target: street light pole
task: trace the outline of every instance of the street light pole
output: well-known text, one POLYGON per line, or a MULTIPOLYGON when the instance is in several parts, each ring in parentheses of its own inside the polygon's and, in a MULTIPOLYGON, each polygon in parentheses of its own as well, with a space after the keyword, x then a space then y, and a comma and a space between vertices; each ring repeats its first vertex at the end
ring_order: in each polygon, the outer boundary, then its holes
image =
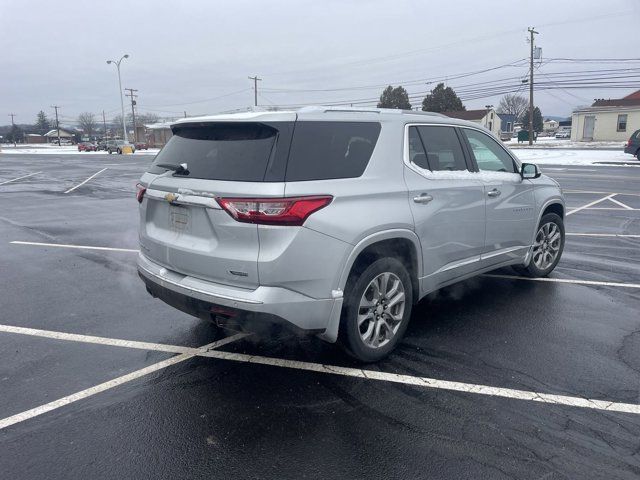
POLYGON ((119 86, 120 97, 121 103, 121 109, 123 128, 123 138, 125 143, 128 143, 125 118, 124 107, 123 93, 121 81, 120 65, 123 59, 129 58, 129 54, 125 54, 117 61, 111 60, 107 60, 106 64, 115 64, 117 69, 119 86))

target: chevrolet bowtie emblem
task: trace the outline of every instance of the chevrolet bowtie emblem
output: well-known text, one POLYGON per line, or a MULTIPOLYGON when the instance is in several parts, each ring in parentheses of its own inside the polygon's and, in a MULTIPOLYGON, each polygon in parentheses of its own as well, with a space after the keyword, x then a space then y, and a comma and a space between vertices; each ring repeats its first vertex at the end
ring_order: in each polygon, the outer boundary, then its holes
POLYGON ((167 193, 164 197, 169 203, 173 203, 174 201, 178 199, 178 195, 177 195, 173 193, 167 193))

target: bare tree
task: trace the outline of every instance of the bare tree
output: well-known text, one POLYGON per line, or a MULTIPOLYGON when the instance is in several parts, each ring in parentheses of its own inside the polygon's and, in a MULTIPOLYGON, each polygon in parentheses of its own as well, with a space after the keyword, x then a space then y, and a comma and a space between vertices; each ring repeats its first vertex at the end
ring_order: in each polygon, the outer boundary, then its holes
POLYGON ((85 135, 91 136, 95 132, 97 125, 94 114, 89 112, 82 112, 78 117, 78 123, 80 127, 83 131, 85 135))
POLYGON ((511 114, 515 115, 517 121, 521 120, 522 116, 528 108, 528 102, 526 98, 522 96, 515 94, 506 94, 501 98, 498 108, 498 113, 511 114))

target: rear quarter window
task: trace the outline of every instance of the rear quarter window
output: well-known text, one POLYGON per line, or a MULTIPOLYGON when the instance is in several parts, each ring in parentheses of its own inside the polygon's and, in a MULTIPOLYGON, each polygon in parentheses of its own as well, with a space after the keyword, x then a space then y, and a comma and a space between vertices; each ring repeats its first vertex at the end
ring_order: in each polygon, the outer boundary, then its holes
POLYGON ((380 123, 374 122, 328 122, 298 121, 295 126, 286 172, 286 181, 304 181, 360 177, 367 166, 377 142, 381 128, 380 123))

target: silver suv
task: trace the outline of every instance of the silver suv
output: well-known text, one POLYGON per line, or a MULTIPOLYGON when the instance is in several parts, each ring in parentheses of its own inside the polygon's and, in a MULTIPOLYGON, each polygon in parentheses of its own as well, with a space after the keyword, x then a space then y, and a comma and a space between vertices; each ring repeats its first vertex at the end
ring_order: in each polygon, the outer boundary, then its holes
POLYGON ((522 164, 498 141, 479 125, 434 114, 382 109, 363 110, 309 107, 294 111, 258 112, 185 119, 172 124, 173 136, 140 180, 137 196, 140 206, 140 238, 139 273, 152 295, 181 310, 208 320, 232 319, 236 322, 281 322, 331 342, 340 341, 351 355, 364 362, 380 360, 395 347, 407 328, 413 305, 430 292, 481 273, 512 264, 523 275, 546 276, 554 269, 564 247, 564 199, 557 183, 541 174, 534 164, 522 164))

